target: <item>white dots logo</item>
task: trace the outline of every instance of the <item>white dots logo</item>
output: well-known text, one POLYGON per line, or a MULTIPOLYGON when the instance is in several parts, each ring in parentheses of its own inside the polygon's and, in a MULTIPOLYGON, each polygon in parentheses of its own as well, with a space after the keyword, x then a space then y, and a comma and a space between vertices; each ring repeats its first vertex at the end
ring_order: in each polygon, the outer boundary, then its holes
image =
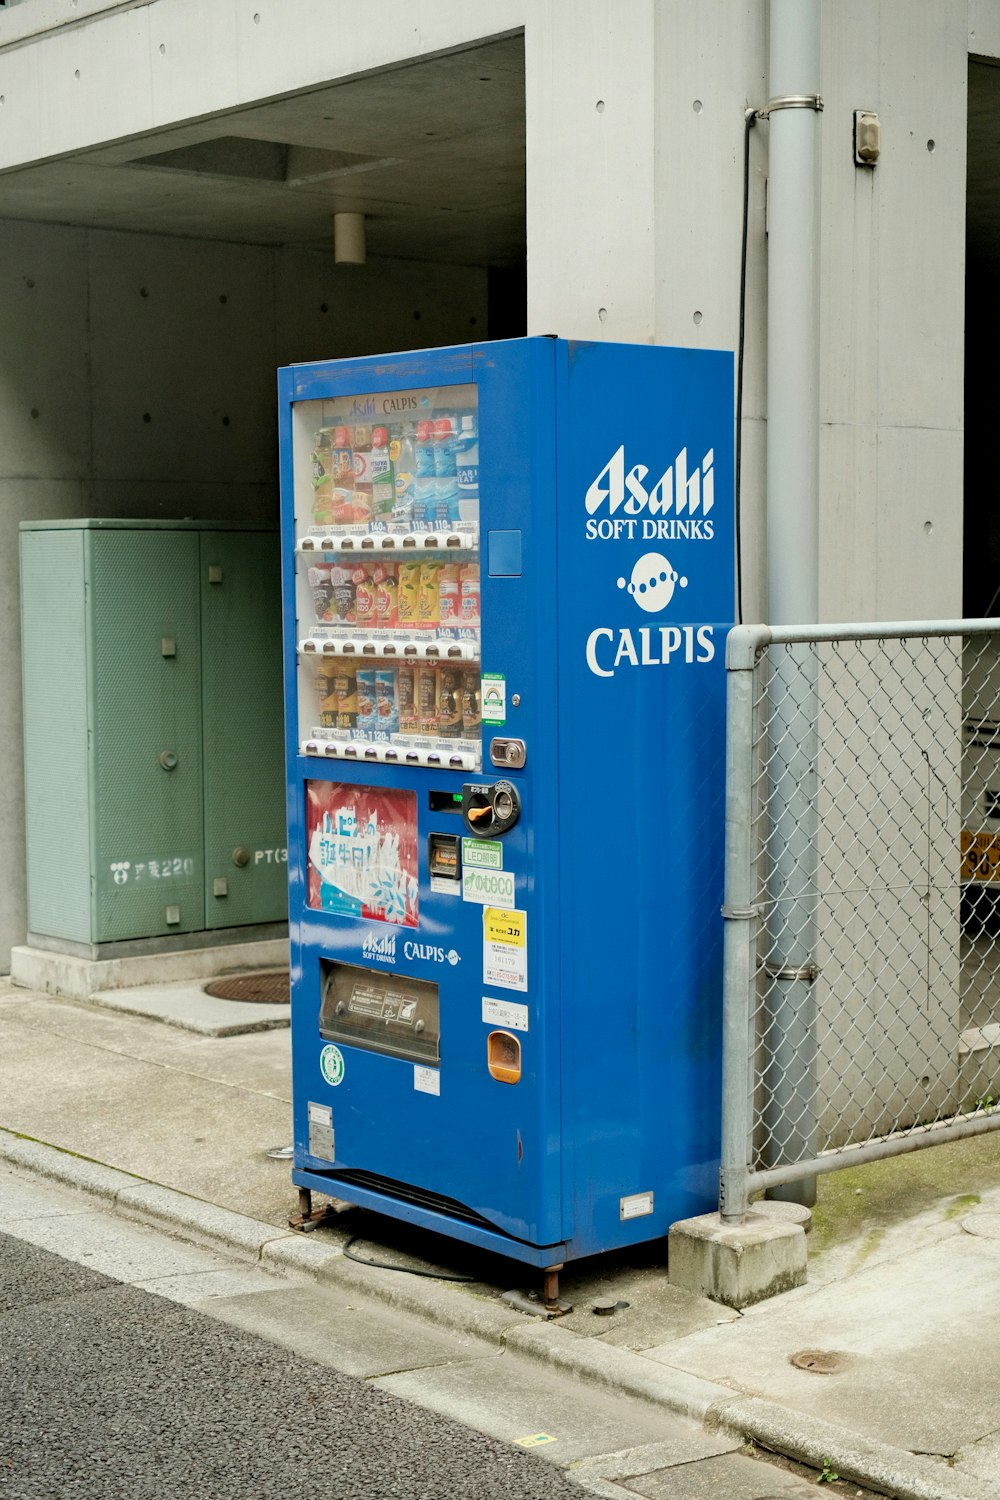
POLYGON ((629 581, 622 577, 617 580, 618 588, 627 590, 642 610, 655 614, 665 609, 673 597, 675 586, 686 587, 689 580, 679 574, 662 554, 651 552, 641 556, 635 564, 629 581))

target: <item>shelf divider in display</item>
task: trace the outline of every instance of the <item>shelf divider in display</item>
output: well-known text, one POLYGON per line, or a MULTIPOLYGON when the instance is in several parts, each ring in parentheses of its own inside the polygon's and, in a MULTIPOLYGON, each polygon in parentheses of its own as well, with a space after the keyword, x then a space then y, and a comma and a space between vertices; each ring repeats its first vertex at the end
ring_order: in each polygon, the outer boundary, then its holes
POLYGON ((447 661, 478 661, 480 657, 480 642, 478 634, 474 640, 453 640, 423 639, 416 637, 385 640, 358 636, 351 639, 336 639, 309 637, 298 641, 297 650, 300 656, 334 656, 383 658, 394 662, 414 660, 447 661))
POLYGON ((369 762, 478 772, 481 768, 481 756, 467 751, 453 751, 446 743, 436 742, 426 749, 372 743, 364 741, 326 741, 306 740, 300 744, 300 752, 305 755, 356 762, 369 762))
POLYGON ((400 554, 404 557, 428 554, 479 554, 479 538, 477 532, 441 531, 424 533, 400 532, 348 534, 339 533, 302 537, 297 541, 295 549, 299 555, 391 555, 400 554))

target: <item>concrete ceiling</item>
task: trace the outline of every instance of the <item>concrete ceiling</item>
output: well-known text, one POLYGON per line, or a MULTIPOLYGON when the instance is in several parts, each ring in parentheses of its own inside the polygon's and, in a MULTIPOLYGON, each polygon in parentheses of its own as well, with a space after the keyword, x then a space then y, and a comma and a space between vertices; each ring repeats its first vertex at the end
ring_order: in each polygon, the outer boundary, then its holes
POLYGON ((332 214, 341 210, 366 214, 368 255, 467 265, 516 265, 525 255, 525 136, 523 40, 520 35, 170 130, 2 174, 2 204, 5 217, 270 245, 284 244, 332 251, 332 214))

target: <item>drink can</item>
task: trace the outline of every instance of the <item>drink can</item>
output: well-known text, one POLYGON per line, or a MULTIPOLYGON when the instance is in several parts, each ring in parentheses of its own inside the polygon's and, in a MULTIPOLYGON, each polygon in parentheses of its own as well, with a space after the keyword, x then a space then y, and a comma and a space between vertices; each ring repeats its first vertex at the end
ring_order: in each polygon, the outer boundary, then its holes
POLYGON ((417 732, 422 735, 436 736, 438 729, 438 676, 436 667, 420 665, 415 671, 415 682, 417 706, 417 732))
POLYGON ((355 598, 355 587, 351 568, 337 565, 331 567, 331 597, 327 619, 332 623, 340 625, 354 625, 356 621, 355 598))
POLYGON ((376 621, 376 586, 368 566, 360 564, 351 573, 355 591, 355 619, 358 627, 374 628, 376 621))
POLYGON ((397 596, 398 622, 400 626, 412 630, 418 629, 420 624, 420 607, 421 562, 405 562, 398 565, 397 596))
POLYGON ((444 563, 439 569, 439 618, 442 625, 457 625, 460 619, 460 586, 458 565, 444 563))
POLYGON ((397 691, 397 669, 393 667, 376 669, 375 676, 376 731, 378 739, 387 739, 399 732, 400 724, 397 691))
POLYGON ((400 733, 411 735, 419 732, 419 722, 415 692, 415 671, 414 666, 403 664, 398 667, 397 678, 397 698, 400 733))
POLYGON ((398 591, 397 568, 394 563, 380 561, 376 566, 372 575, 376 588, 376 622, 379 628, 394 628, 398 623, 398 591))
POLYGON ((467 738, 477 738, 481 732, 481 680, 478 670, 467 670, 463 673, 462 690, 462 735, 467 738))
POLYGON ((356 674, 349 668, 342 665, 336 669, 334 680, 334 693, 336 706, 335 727, 354 733, 356 726, 358 706, 356 674))
POLYGON ((460 575, 460 616, 462 624, 471 627, 479 627, 481 610, 480 579, 479 564, 468 564, 462 567, 460 575))
POLYGON ((356 734, 358 738, 371 739, 375 737, 377 725, 376 692, 375 681, 376 673, 374 668, 358 668, 355 674, 356 680, 357 702, 356 734))
POLYGON ((338 668, 333 660, 320 659, 314 679, 319 706, 320 726, 328 728, 337 727, 338 706, 337 695, 337 682, 338 668))
POLYGON ((447 665, 439 667, 438 690, 438 720, 437 731, 440 736, 446 738, 459 738, 463 732, 463 695, 462 674, 460 669, 447 665))
POLYGON ((422 628, 435 629, 440 619, 440 589, 439 584, 440 564, 436 562, 423 562, 420 570, 419 623, 422 628))
POLYGON ((332 591, 330 566, 313 566, 308 569, 308 581, 312 592, 315 616, 317 623, 324 623, 331 619, 331 601, 332 591))

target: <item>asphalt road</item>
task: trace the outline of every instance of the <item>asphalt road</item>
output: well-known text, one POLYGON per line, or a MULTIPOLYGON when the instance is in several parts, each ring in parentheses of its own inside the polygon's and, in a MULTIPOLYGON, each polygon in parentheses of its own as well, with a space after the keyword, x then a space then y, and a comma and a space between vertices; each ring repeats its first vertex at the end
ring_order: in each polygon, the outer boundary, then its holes
POLYGON ((581 1500, 584 1492, 556 1467, 259 1338, 6 1235, 0 1235, 0 1496, 8 1500, 263 1500, 312 1495, 338 1500, 439 1500, 581 1500))

